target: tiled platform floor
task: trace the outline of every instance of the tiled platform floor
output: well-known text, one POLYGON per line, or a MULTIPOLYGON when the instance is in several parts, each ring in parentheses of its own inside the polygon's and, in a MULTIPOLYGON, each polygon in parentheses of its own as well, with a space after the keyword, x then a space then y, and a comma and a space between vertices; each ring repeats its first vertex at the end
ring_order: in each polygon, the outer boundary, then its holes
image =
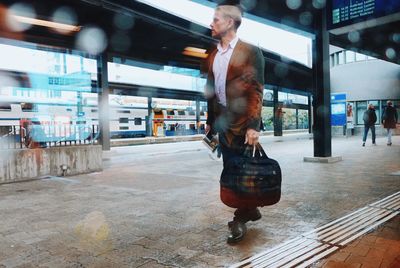
MULTIPOLYGON (((230 246, 226 244, 227 222, 231 219, 233 210, 223 205, 219 199, 219 185, 218 181, 222 163, 210 159, 204 146, 199 141, 115 148, 103 154, 104 172, 64 178, 53 178, 13 184, 0 185, 0 267, 224 267, 288 240, 385 197, 400 190, 400 175, 395 175, 400 169, 400 136, 395 136, 391 147, 386 146, 384 138, 377 138, 378 146, 372 146, 369 141, 366 147, 361 147, 360 137, 347 138, 334 138, 333 143, 333 156, 339 155, 343 157, 343 161, 333 164, 304 163, 303 156, 313 156, 313 141, 295 136, 288 136, 283 139, 264 137, 260 140, 269 155, 279 161, 283 171, 282 199, 277 205, 261 208, 262 220, 248 224, 248 233, 245 239, 237 245, 230 246)), ((382 231, 383 236, 377 236, 375 243, 385 242, 385 246, 398 244, 399 238, 398 227, 390 239, 398 242, 391 243, 385 234, 386 224, 382 231)), ((323 265, 335 265, 335 255, 331 255, 323 265)), ((357 257, 350 252, 343 261, 349 263, 357 257)), ((367 256, 372 247, 364 250, 367 256)), ((341 251, 339 256, 347 255, 345 251, 341 251)))
POLYGON ((318 263, 315 267, 332 268, 360 268, 358 267, 367 268, 396 268, 400 267, 400 216, 398 216, 381 226, 374 231, 356 240, 347 246, 318 263))

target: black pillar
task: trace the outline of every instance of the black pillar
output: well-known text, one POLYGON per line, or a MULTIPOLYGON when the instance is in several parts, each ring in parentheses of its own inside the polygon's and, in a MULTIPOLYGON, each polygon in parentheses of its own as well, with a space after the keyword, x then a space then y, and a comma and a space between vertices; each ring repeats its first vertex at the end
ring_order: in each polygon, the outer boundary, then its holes
POLYGON ((108 71, 108 65, 107 67, 108 58, 107 53, 102 53, 104 54, 99 55, 97 59, 97 65, 98 71, 97 75, 98 81, 98 95, 99 117, 100 141, 103 150, 110 150, 110 134, 109 111, 109 94, 108 71))
POLYGON ((308 123, 309 133, 312 133, 313 120, 312 113, 312 100, 311 95, 308 95, 308 123))
POLYGON ((152 137, 151 136, 153 135, 153 131, 152 126, 153 126, 152 121, 153 121, 152 114, 152 97, 148 97, 147 107, 148 115, 146 118, 146 136, 152 137))
POLYGON ((201 126, 200 121, 200 101, 198 100, 196 100, 196 122, 197 134, 200 134, 200 124, 201 126))
POLYGON ((313 106, 314 126, 313 130, 314 142, 314 157, 331 157, 331 125, 330 116, 331 112, 330 101, 330 76, 329 53, 329 34, 327 30, 326 12, 325 8, 315 13, 315 30, 316 28, 315 38, 313 41, 313 75, 314 97, 313 106))
POLYGON ((283 135, 282 131, 283 117, 282 119, 283 114, 282 112, 282 108, 279 104, 279 100, 278 96, 279 88, 277 87, 273 87, 273 114, 274 132, 274 136, 281 136, 283 135))

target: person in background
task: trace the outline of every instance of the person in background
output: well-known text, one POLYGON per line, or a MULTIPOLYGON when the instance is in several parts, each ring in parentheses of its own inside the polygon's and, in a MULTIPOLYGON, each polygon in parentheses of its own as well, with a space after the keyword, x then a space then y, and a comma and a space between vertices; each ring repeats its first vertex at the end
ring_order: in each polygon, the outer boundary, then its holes
POLYGON ((370 129, 371 129, 372 139, 372 144, 375 145, 376 145, 376 143, 375 124, 377 120, 377 118, 373 104, 369 104, 368 107, 368 108, 364 113, 363 117, 364 123, 364 129, 363 142, 362 146, 365 146, 365 144, 369 130, 370 129))
POLYGON ((392 145, 392 138, 391 140, 393 129, 397 128, 396 127, 396 124, 398 120, 397 110, 396 109, 393 105, 391 101, 387 101, 387 106, 384 110, 382 116, 382 121, 383 127, 387 129, 387 145, 390 146, 392 145))
MULTIPOLYGON (((236 33, 242 19, 242 11, 238 6, 228 5, 221 5, 216 8, 211 26, 212 37, 219 41, 217 48, 211 52, 207 60, 208 75, 205 90, 205 95, 208 101, 208 113, 206 129, 206 134, 210 131, 218 133, 219 143, 222 153, 224 169, 231 158, 243 155, 247 146, 257 146, 260 133, 262 103, 264 83, 264 58, 260 49, 244 42, 239 39, 236 33)), ((236 209, 233 220, 228 223, 230 234, 227 239, 227 243, 235 243, 242 240, 247 230, 245 224, 249 221, 255 221, 261 218, 260 212, 254 203, 248 203, 237 195, 231 186, 236 182, 226 181, 220 179, 220 197, 223 203, 236 209), (238 205, 232 205, 232 199, 238 205)))

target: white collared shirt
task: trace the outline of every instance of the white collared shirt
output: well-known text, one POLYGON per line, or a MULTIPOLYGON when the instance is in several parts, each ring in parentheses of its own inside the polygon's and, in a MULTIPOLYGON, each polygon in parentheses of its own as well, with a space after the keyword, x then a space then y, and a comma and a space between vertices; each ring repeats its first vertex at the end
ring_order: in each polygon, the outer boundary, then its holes
POLYGON ((226 84, 227 72, 230 59, 232 55, 234 49, 238 41, 238 37, 235 37, 229 44, 227 48, 224 51, 220 43, 218 43, 217 48, 217 52, 213 64, 213 71, 215 82, 214 87, 215 85, 215 93, 217 97, 218 101, 221 105, 226 106, 226 84))

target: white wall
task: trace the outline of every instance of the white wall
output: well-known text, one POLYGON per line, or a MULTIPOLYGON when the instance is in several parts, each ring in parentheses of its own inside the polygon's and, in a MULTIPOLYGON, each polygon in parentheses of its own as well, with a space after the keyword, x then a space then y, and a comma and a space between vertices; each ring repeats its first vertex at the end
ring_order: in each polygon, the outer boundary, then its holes
POLYGON ((330 69, 331 85, 331 93, 342 92, 347 93, 347 101, 368 100, 395 99, 400 99, 400 66, 395 64, 380 60, 366 60, 368 61, 363 61, 334 66, 330 69))

